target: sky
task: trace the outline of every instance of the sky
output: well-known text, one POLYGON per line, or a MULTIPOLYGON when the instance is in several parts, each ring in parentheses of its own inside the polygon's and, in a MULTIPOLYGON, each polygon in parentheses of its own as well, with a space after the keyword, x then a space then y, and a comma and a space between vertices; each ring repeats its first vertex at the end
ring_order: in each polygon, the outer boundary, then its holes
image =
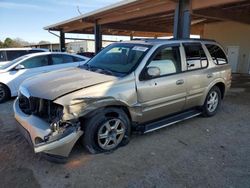
MULTIPOLYGON (((83 14, 118 2, 121 0, 0 0, 0 40, 3 41, 6 37, 15 38, 20 38, 26 41, 36 43, 43 40, 43 41, 58 42, 58 38, 47 31, 43 29, 43 27, 81 15, 76 8, 79 7, 79 11, 83 14)), ((83 37, 90 38, 93 36, 87 36, 75 35, 75 37, 83 37)), ((111 39, 115 40, 119 38, 112 38, 106 37, 106 39, 111 39)))

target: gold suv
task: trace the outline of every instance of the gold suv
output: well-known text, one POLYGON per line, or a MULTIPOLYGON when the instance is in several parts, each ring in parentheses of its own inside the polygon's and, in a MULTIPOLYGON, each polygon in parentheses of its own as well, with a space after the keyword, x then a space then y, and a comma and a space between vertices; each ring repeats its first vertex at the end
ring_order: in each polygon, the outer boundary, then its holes
POLYGON ((145 39, 126 42, 114 43, 105 48, 93 58, 81 67, 64 69, 40 75, 24 81, 20 88, 18 97, 14 105, 15 116, 20 125, 20 129, 34 148, 35 153, 41 152, 47 155, 60 158, 68 156, 76 141, 80 138, 90 153, 104 152, 113 150, 127 143, 132 131, 146 133, 201 114, 208 117, 216 114, 227 91, 231 84, 231 69, 224 51, 220 45, 212 40, 157 40, 145 39))

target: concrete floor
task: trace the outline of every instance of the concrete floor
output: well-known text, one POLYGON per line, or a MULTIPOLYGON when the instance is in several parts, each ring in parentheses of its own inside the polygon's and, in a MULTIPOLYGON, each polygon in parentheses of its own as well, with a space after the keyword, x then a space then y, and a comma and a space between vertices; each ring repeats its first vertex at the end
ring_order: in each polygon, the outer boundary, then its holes
POLYGON ((232 89, 228 94, 220 110, 216 116, 211 118, 206 118, 198 117, 149 134, 140 136, 134 135, 129 145, 121 148, 110 154, 89 155, 78 143, 74 149, 67 164, 55 164, 47 161, 39 155, 35 155, 32 150, 17 130, 12 110, 12 101, 0 105, 0 137, 1 141, 0 146, 0 187, 55 187, 127 187, 131 188, 136 187, 202 187, 223 188, 221 187, 233 188, 250 187, 250 77, 244 76, 235 76, 232 89))

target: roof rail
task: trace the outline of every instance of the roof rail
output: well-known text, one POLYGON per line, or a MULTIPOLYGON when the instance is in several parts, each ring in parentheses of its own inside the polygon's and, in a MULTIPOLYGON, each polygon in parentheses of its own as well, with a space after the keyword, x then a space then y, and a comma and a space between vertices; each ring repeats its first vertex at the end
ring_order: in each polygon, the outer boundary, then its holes
POLYGON ((135 38, 131 40, 139 40, 147 42, 148 41, 152 41, 150 42, 156 41, 154 42, 160 41, 158 42, 162 41, 177 40, 175 41, 180 40, 181 40, 190 41, 188 40, 193 41, 203 41, 212 42, 216 42, 216 41, 212 39, 208 39, 200 38, 201 39, 195 38, 189 38, 177 39, 173 38, 167 39, 162 39, 146 38, 135 38))

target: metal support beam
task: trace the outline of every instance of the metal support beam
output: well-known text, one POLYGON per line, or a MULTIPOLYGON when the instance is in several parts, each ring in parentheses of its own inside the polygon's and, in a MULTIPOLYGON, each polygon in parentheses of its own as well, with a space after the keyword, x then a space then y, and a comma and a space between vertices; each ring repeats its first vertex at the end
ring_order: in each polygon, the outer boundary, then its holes
POLYGON ((62 31, 60 31, 60 48, 61 52, 65 52, 66 51, 65 40, 65 33, 62 31))
POLYGON ((133 40, 133 36, 134 37, 132 33, 130 35, 130 40, 133 40))
POLYGON ((189 38, 190 36, 191 18, 191 0, 179 0, 179 1, 176 6, 175 12, 174 23, 174 38, 178 39, 185 38, 189 38))
POLYGON ((95 42, 95 53, 98 53, 102 48, 102 41, 101 26, 99 25, 98 24, 96 21, 94 28, 95 42))

